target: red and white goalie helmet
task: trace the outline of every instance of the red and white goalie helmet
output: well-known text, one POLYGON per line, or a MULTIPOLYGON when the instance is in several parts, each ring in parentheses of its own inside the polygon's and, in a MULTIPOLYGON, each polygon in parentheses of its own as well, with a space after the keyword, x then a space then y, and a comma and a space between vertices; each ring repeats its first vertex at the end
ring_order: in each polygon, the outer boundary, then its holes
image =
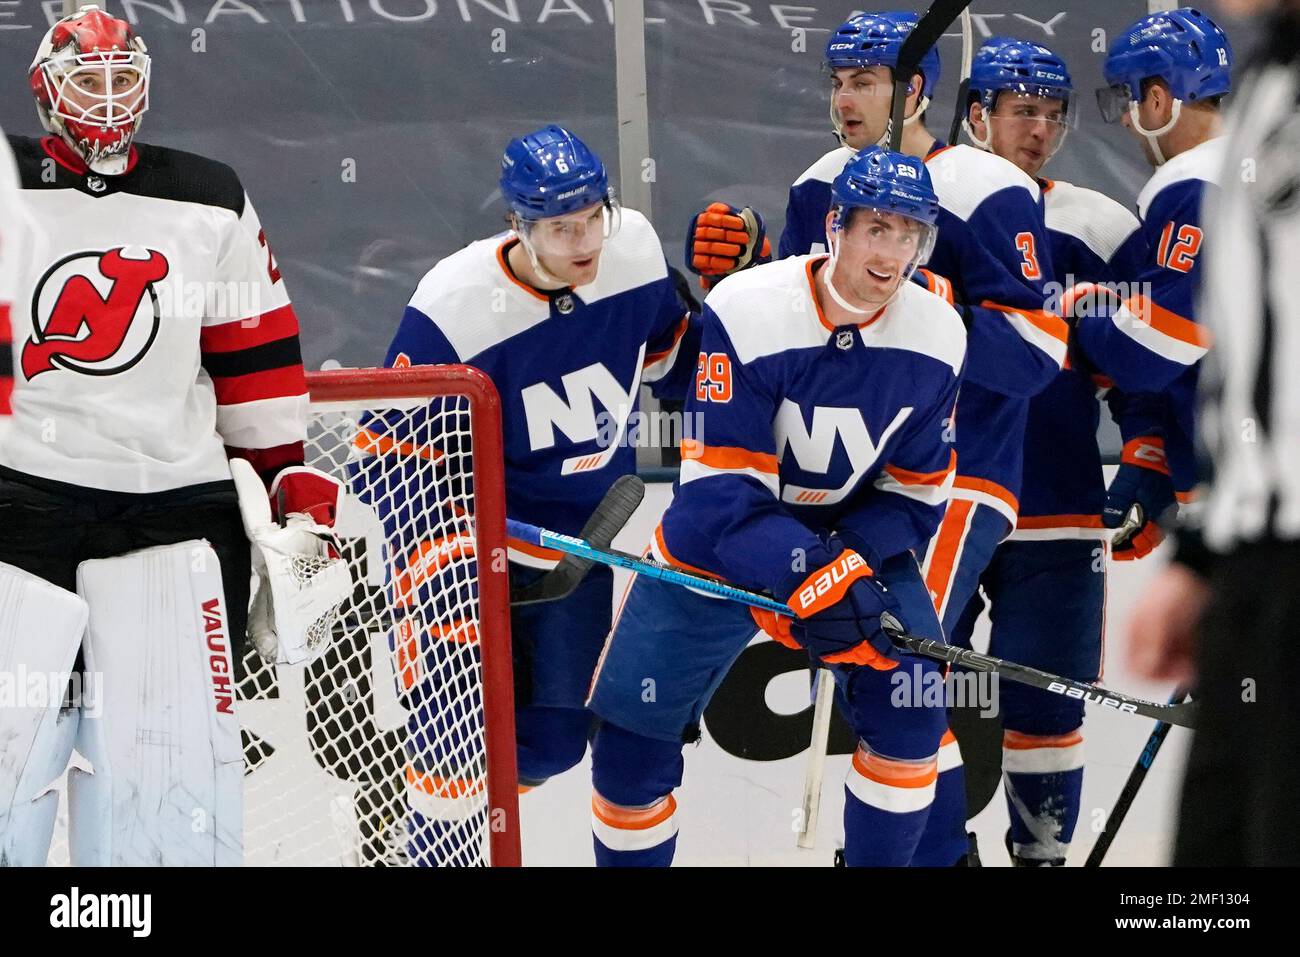
POLYGON ((130 144, 148 107, 150 60, 144 42, 135 35, 130 25, 91 4, 56 22, 41 41, 28 74, 43 125, 66 142, 92 170, 103 175, 119 175, 127 169, 130 144))

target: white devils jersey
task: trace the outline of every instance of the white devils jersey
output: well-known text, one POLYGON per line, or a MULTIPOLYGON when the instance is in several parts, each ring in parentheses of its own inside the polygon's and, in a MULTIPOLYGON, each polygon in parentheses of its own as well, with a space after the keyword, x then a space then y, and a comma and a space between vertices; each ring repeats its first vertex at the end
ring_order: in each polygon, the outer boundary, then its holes
POLYGON ((12 309, 21 279, 33 250, 34 234, 22 200, 17 171, 8 144, 0 128, 0 415, 8 415, 10 411, 10 397, 12 389, 12 369, 10 348, 12 309))
POLYGON ((306 390, 294 313, 255 213, 234 172, 222 164, 179 151, 136 144, 126 173, 108 178, 92 173, 57 139, 10 138, 28 211, 45 236, 39 258, 25 279, 13 312, 14 410, 12 426, 0 445, 0 467, 13 473, 116 492, 150 493, 230 479, 225 446, 241 451, 264 475, 301 458, 305 430, 306 390))

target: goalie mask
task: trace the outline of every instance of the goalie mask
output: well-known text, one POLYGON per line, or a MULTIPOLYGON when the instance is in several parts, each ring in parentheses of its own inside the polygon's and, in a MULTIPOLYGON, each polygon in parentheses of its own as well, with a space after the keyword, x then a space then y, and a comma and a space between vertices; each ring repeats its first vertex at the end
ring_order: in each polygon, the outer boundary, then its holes
POLYGON ((61 138, 93 171, 102 175, 119 175, 127 170, 131 142, 148 107, 150 60, 144 43, 127 22, 115 18, 95 6, 85 6, 54 24, 42 40, 27 75, 44 128, 61 138))
POLYGON ((617 233, 621 213, 610 188, 604 163, 576 136, 559 126, 552 125, 511 141, 504 153, 499 186, 510 209, 509 219, 540 279, 551 284, 576 285, 555 272, 594 274, 604 242, 617 233))
POLYGON ((864 315, 884 308, 932 253, 937 235, 938 201, 927 169, 921 159, 871 146, 850 161, 832 184, 832 206, 826 240, 830 254, 825 276, 827 290, 838 305, 849 312, 864 315))

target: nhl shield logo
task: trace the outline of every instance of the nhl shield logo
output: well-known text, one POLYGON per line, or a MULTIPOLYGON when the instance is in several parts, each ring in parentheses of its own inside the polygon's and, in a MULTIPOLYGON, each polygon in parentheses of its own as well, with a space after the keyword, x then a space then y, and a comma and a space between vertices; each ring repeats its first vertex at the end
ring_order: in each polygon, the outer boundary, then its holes
POLYGON ((836 339, 836 345, 841 350, 848 350, 852 348, 853 342, 853 331, 848 329, 837 332, 836 339))
POLYGON ((555 303, 558 312, 562 315, 569 315, 574 311, 575 305, 572 296, 566 294, 556 298, 555 303))
POLYGON ((89 190, 94 193, 99 193, 104 192, 107 188, 107 184, 99 176, 91 175, 86 180, 86 185, 89 190))
POLYGON ((153 344, 160 327, 161 315, 155 284, 168 275, 170 264, 161 252, 140 247, 127 247, 75 253, 49 266, 37 284, 32 300, 32 333, 21 350, 21 371, 28 380, 55 368, 99 377, 125 372, 141 360, 153 344))

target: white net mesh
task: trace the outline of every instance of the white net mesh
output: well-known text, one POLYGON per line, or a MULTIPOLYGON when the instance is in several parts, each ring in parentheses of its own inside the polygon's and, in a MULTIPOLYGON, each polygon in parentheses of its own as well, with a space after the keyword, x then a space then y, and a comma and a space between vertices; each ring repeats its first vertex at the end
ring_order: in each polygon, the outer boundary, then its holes
MULTIPOLYGON (((410 400, 336 399, 314 403, 305 461, 342 479, 349 488, 335 527, 352 575, 355 592, 340 610, 328 651, 308 666, 268 666, 249 645, 242 663, 238 709, 245 755, 244 855, 247 866, 478 866, 491 864, 491 831, 514 826, 488 805, 484 674, 479 640, 481 623, 470 398, 455 393, 455 382, 437 387, 447 393, 410 400)), ((64 835, 51 854, 52 864, 68 861, 64 835)), ((66 835, 66 811, 61 808, 59 834, 66 835)), ((479 492, 502 497, 500 487, 479 492)))
POLYGON ((309 436, 307 462, 346 479, 350 492, 336 526, 357 587, 341 611, 330 648, 320 660, 306 667, 268 667, 251 651, 246 657, 241 712, 245 741, 245 855, 247 864, 476 865, 488 863, 489 820, 475 547, 470 404, 465 396, 445 396, 403 407, 317 407, 309 436))

